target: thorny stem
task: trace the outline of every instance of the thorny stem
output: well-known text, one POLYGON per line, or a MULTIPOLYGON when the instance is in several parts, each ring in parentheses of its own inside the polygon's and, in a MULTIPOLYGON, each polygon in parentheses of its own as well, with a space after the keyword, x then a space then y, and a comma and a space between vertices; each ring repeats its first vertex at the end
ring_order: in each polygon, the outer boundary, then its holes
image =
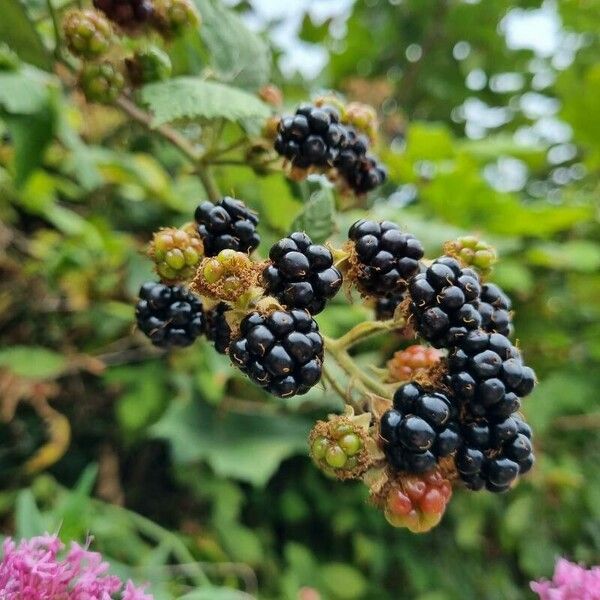
POLYGON ((358 343, 376 335, 389 331, 402 328, 404 325, 404 319, 392 319, 383 321, 368 321, 360 323, 351 329, 339 338, 335 339, 329 338, 328 347, 334 346, 338 348, 347 350, 358 343))

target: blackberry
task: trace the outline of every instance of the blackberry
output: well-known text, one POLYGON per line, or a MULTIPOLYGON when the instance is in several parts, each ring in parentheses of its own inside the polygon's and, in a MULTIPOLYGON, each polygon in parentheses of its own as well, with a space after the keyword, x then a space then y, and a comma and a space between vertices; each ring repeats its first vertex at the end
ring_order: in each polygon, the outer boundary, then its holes
POLYGON ((363 136, 359 135, 350 128, 347 133, 347 138, 343 148, 334 161, 334 165, 349 187, 357 194, 366 194, 385 182, 387 175, 385 168, 373 157, 367 154, 368 146, 368 140, 363 136))
POLYGON ((380 435, 383 441, 384 450, 392 468, 398 471, 407 471, 413 473, 422 473, 432 470, 440 459, 453 453, 460 446, 461 440, 456 421, 456 412, 451 402, 447 396, 439 392, 426 391, 417 383, 409 383, 398 389, 393 398, 394 407, 382 415, 380 426, 380 435))
POLYGON ((162 35, 169 38, 180 35, 187 29, 197 28, 201 20, 192 0, 156 0, 155 23, 162 35))
POLYGON ((321 379, 323 352, 323 341, 316 322, 307 311, 294 309, 289 311, 275 311, 269 317, 253 311, 241 321, 239 336, 231 341, 229 348, 229 355, 232 361, 257 384, 276 396, 287 397, 305 393, 321 379))
POLYGON ((421 374, 425 376, 440 363, 441 356, 439 351, 430 347, 419 345, 411 345, 405 349, 395 352, 393 356, 387 363, 389 375, 391 381, 411 381, 421 374))
POLYGON ((531 430, 523 420, 517 417, 510 417, 497 423, 479 422, 472 422, 462 425, 461 431, 464 442, 457 453, 455 462, 459 476, 467 488, 477 491, 485 487, 489 491, 498 493, 508 490, 519 475, 523 475, 530 470, 535 461, 531 441, 531 430))
POLYGON ((211 309, 205 311, 205 327, 206 337, 213 342, 215 348, 220 354, 225 354, 231 341, 231 329, 225 317, 225 313, 231 308, 226 303, 220 302, 211 309))
POLYGON ((332 166, 339 152, 346 140, 347 129, 339 123, 339 115, 336 110, 331 107, 325 106, 320 108, 312 105, 303 105, 297 109, 295 115, 282 118, 278 127, 278 134, 275 139, 274 146, 276 152, 290 161, 294 167, 305 168, 315 166, 323 168, 332 166))
POLYGON ((481 286, 480 302, 475 305, 482 318, 482 328, 488 332, 496 332, 506 336, 510 336, 513 330, 511 312, 512 304, 508 296, 503 292, 499 286, 491 283, 486 283, 481 286))
POLYGON ((155 45, 136 51, 133 57, 125 59, 129 80, 133 85, 140 86, 144 84, 168 79, 172 73, 172 64, 168 55, 155 45))
POLYGON ((411 298, 411 310, 415 318, 416 326, 420 335, 436 347, 449 347, 457 345, 467 334, 470 330, 477 330, 482 324, 483 319, 476 306, 482 291, 478 275, 471 268, 462 268, 455 258, 444 256, 437 259, 423 272, 413 277, 409 284, 409 291, 411 298))
POLYGON ((460 346, 451 351, 448 357, 448 382, 458 400, 470 414, 476 417, 485 417, 492 421, 502 421, 520 408, 520 399, 531 392, 535 384, 535 372, 523 363, 520 353, 503 334, 489 333, 479 330, 468 332, 460 346))
POLYGON ((62 23, 63 30, 69 50, 76 56, 86 59, 91 59, 96 58, 109 51, 112 33, 111 26, 107 19, 99 12, 92 10, 71 10, 65 16, 62 23))
POLYGON ((195 219, 198 224, 198 232, 203 242, 206 256, 215 256, 225 249, 231 249, 242 252, 251 252, 259 245, 260 237, 256 230, 259 220, 257 215, 246 207, 242 201, 229 197, 225 197, 215 204, 207 201, 200 203, 195 212, 195 219))
POLYGON ((164 348, 189 346, 202 333, 204 325, 204 317, 202 304, 200 300, 181 286, 172 286, 148 281, 141 286, 135 312, 138 326, 152 342, 156 346, 164 348))
POLYGON ((270 263, 262 273, 267 293, 274 296, 289 308, 305 308, 312 314, 317 314, 325 308, 326 302, 336 294, 342 285, 342 276, 339 270, 333 266, 333 256, 329 249, 322 245, 313 244, 309 236, 301 232, 295 232, 274 244, 269 253, 270 263))
POLYGON ((118 67, 109 61, 105 61, 97 63, 88 63, 84 65, 81 72, 79 81, 81 89, 89 101, 107 104, 114 102, 118 97, 125 85, 125 80, 118 67))
POLYGON ((377 298, 375 304, 375 316, 376 320, 389 320, 393 318, 397 308, 404 299, 404 294, 402 293, 377 298))
POLYGON ((93 0, 94 7, 105 13, 107 17, 118 24, 126 27, 139 25, 144 23, 150 19, 154 12, 154 7, 151 0, 93 0))
POLYGON ((353 242, 354 250, 351 259, 354 263, 356 280, 360 291, 366 295, 378 297, 387 296, 391 297, 397 296, 406 289, 407 281, 416 274, 419 269, 419 262, 424 253, 421 243, 411 234, 402 232, 397 224, 387 221, 379 222, 363 219, 354 223, 349 230, 349 238, 353 242))

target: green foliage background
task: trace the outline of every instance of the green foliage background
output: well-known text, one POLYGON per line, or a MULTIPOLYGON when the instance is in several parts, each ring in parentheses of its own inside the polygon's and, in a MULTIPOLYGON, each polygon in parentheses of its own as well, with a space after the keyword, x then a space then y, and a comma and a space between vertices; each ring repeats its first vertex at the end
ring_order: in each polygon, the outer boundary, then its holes
MULTIPOLYGON (((306 455, 306 436, 313 421, 340 406, 332 394, 317 390, 305 398, 282 401, 263 397, 203 342, 168 356, 154 351, 133 327, 133 302, 140 283, 152 276, 142 251, 156 227, 184 223, 207 193, 180 153, 156 135, 109 108, 85 105, 70 76, 52 67, 53 31, 46 4, 40 0, 0 0, 0 365, 3 385, 16 375, 29 386, 57 384, 52 406, 68 418, 73 438, 65 455, 45 471, 32 473, 25 463, 48 439, 43 421, 27 402, 21 403, 12 422, 0 426, 0 509, 3 533, 24 536, 58 529, 65 540, 83 538, 90 531, 117 571, 151 583, 156 598, 231 599, 254 597, 269 599, 517 599, 529 597, 528 580, 549 575, 559 554, 589 564, 600 562, 600 226, 600 1, 565 0, 544 6, 558 18, 558 49, 545 55, 507 46, 502 23, 510 9, 525 18, 541 6, 537 1, 377 0, 355 1, 343 25, 304 18, 299 37, 330 52, 327 64, 315 81, 283 74, 274 66, 281 51, 271 45, 270 23, 261 34, 250 33, 239 14, 253 11, 251 1, 229 10, 216 0, 196 0, 204 25, 168 47, 177 79, 144 87, 138 101, 155 115, 151 128, 166 123, 209 150, 257 134, 270 109, 255 94, 262 85, 273 81, 284 90, 287 110, 316 91, 337 88, 352 98, 374 103, 384 121, 379 154, 390 170, 390 181, 369 200, 369 214, 398 221, 424 241, 431 256, 439 254, 443 240, 477 231, 496 245, 502 258, 493 278, 514 297, 519 343, 541 382, 523 408, 536 433, 538 466, 512 493, 498 497, 457 491, 441 526, 422 537, 389 527, 381 515, 366 504, 366 487, 329 481, 313 468, 306 455), (474 85, 473 72, 485 74, 482 85, 474 85)), ((230 164, 213 166, 217 184, 261 211, 263 252, 296 221, 319 237, 342 236, 350 222, 365 211, 335 214, 330 190, 289 183, 281 173, 253 172, 244 156, 234 154, 230 164)), ((367 316, 366 310, 341 298, 318 320, 327 333, 338 334, 367 316)), ((384 360, 397 346, 390 339, 362 347, 359 359, 367 365, 384 360)), ((3 415, 10 397, 3 387, 3 415)))

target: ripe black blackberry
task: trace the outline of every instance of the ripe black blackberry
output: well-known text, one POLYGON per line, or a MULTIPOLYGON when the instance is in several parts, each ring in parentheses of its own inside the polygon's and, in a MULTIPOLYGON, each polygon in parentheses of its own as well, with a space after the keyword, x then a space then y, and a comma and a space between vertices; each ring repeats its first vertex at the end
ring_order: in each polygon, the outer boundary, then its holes
POLYGON ((278 154, 286 158, 296 167, 307 168, 311 166, 324 167, 333 166, 333 163, 346 139, 347 129, 339 123, 339 115, 336 110, 329 106, 319 107, 311 105, 302 105, 296 111, 295 115, 282 118, 278 127, 278 134, 274 143, 274 147, 278 154))
POLYGON ((419 262, 424 253, 421 243, 411 234, 402 232, 397 224, 387 221, 379 222, 363 219, 354 223, 349 230, 349 238, 353 243, 355 255, 350 258, 356 268, 355 274, 358 286, 361 292, 367 295, 378 297, 398 295, 406 289, 407 281, 419 271, 419 262))
POLYGON ((481 287, 478 275, 471 268, 462 268, 456 259, 446 256, 442 256, 434 261, 425 271, 414 276, 408 285, 411 298, 411 308, 419 334, 435 347, 450 347, 459 344, 470 330, 477 330, 482 324, 482 317, 476 307, 480 297, 481 287))
POLYGON ((442 393, 423 390, 421 386, 415 383, 408 383, 396 391, 393 400, 394 407, 382 415, 380 426, 380 434, 389 463, 395 470, 416 473, 422 473, 434 469, 438 460, 455 452, 461 444, 461 439, 456 421, 457 414, 449 398, 442 393))
POLYGON ((455 462, 459 476, 467 488, 477 491, 485 487, 489 491, 498 493, 508 490, 516 478, 530 470, 535 461, 531 441, 531 429, 520 417, 513 416, 496 423, 489 423, 485 421, 464 423, 461 429, 463 444, 457 453, 455 462))
POLYGON ((366 194, 385 182, 387 175, 385 168, 372 156, 367 154, 368 148, 368 139, 356 133, 353 129, 349 129, 342 149, 334 161, 334 165, 349 187, 357 194, 366 194))
POLYGON ((405 295, 402 293, 401 293, 388 296, 377 298, 374 306, 376 320, 388 320, 393 318, 397 308, 404 299, 405 295))
POLYGON ((313 315, 323 311, 327 301, 335 296, 342 284, 342 276, 339 270, 333 266, 333 254, 323 245, 313 244, 311 238, 303 232, 295 232, 280 240, 270 249, 269 256, 271 262, 262 273, 267 293, 274 296, 288 308, 306 309, 313 315))
POLYGON ((482 318, 482 328, 488 332, 496 332, 506 336, 512 335, 512 320, 511 313, 512 303, 508 296, 504 293, 500 287, 492 283, 486 283, 481 286, 480 302, 475 305, 482 318))
POLYGON ((225 313, 231 308, 225 303, 221 302, 211 309, 205 311, 205 327, 206 337, 213 342, 214 347, 220 354, 225 354, 231 341, 231 329, 225 317, 225 313))
POLYGON ((141 286, 135 312, 138 326, 152 342, 156 346, 164 348, 189 346, 202 333, 204 324, 204 317, 202 304, 200 300, 181 286, 173 286, 152 282, 147 282, 141 286))
POLYGON ((142 24, 148 21, 154 13, 154 7, 151 0, 93 0, 94 7, 105 13, 108 18, 122 26, 133 26, 142 24))
POLYGON ((468 333, 462 341, 460 347, 452 350, 447 358, 448 370, 448 382, 457 399, 468 413, 476 418, 484 417, 493 422, 504 420, 520 408, 520 399, 531 392, 535 384, 535 372, 523 363, 519 350, 504 335, 497 333, 488 333, 481 330, 475 330, 468 333))
POLYGON ((225 249, 231 249, 242 252, 252 252, 260 242, 260 237, 256 230, 259 220, 257 215, 246 207, 242 201, 227 196, 215 204, 207 201, 203 202, 196 208, 195 219, 198 224, 198 232, 203 242, 206 256, 215 256, 225 249))
POLYGON ((276 311, 268 316, 253 311, 241 321, 239 336, 230 343, 229 354, 232 361, 257 384, 276 396, 289 397, 298 394, 304 394, 320 380, 322 371, 323 349, 323 341, 316 322, 307 311, 294 309, 287 311, 276 311))

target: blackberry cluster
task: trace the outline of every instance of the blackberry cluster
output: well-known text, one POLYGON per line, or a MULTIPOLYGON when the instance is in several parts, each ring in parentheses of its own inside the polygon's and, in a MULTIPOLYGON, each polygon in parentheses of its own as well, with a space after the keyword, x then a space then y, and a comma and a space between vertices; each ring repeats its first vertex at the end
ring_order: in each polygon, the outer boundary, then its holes
POLYGON ((231 341, 229 348, 229 355, 233 362, 255 382, 276 396, 287 397, 305 393, 320 380, 322 370, 323 348, 323 341, 316 322, 306 310, 292 310, 288 311, 275 311, 269 317, 253 311, 241 321, 239 336, 231 341))
POLYGON ((339 270, 333 266, 333 255, 324 245, 313 244, 309 236, 301 232, 296 232, 278 241, 270 250, 269 256, 271 263, 264 269, 263 276, 267 293, 274 296, 289 308, 307 309, 311 314, 317 314, 324 309, 327 301, 335 296, 342 284, 342 276, 339 270))
POLYGON ((448 382, 454 393, 456 398, 475 418, 484 417, 490 421, 502 421, 520 408, 520 399, 531 392, 535 384, 535 372, 524 364, 518 350, 504 335, 476 330, 468 333, 459 348, 452 349, 448 357, 448 382))
POLYGON ((138 326, 152 342, 156 346, 164 348, 189 346, 203 332, 204 322, 203 306, 200 300, 181 286, 172 286, 148 281, 141 286, 135 312, 138 326))
POLYGON ((476 306, 482 318, 482 328, 488 332, 496 332, 509 337, 512 333, 512 322, 511 313, 512 303, 506 294, 502 291, 500 287, 492 283, 486 283, 481 286, 480 302, 476 306))
POLYGON ((364 136, 358 135, 354 130, 349 128, 343 148, 334 161, 334 165, 349 187, 357 194, 365 194, 373 190, 385 182, 387 175, 385 168, 372 156, 367 154, 368 150, 368 141, 364 136))
POLYGON ((531 441, 531 430, 525 422, 517 417, 509 417, 503 421, 488 423, 475 421, 462 426, 463 445, 456 454, 456 466, 460 477, 467 488, 477 491, 483 488, 493 492, 503 492, 508 490, 518 475, 526 474, 535 462, 531 441))
POLYGON ((213 308, 205 311, 205 329, 206 337, 212 342, 217 352, 225 354, 231 342, 231 329, 224 315, 230 308, 226 302, 220 302, 213 308))
POLYGON ((421 244, 412 234, 402 232, 396 224, 388 221, 379 222, 363 219, 354 223, 349 230, 349 238, 354 244, 355 258, 357 270, 356 277, 360 289, 364 294, 379 297, 397 297, 406 287, 407 281, 419 271, 419 262, 425 253, 421 244))
POLYGON ((259 220, 257 215, 246 207, 242 201, 229 197, 225 197, 215 204, 207 201, 203 202, 196 208, 195 219, 198 224, 198 232, 203 242, 206 256, 216 256, 221 250, 230 249, 242 252, 252 252, 260 242, 260 237, 256 230, 259 220))
POLYGON ((303 105, 298 108, 294 116, 281 118, 278 128, 278 134, 274 143, 275 150, 290 161, 295 167, 306 168, 313 166, 322 167, 332 166, 346 139, 347 131, 339 122, 339 115, 334 108, 326 106, 320 108, 310 105, 303 105))
POLYGON ((461 438, 456 420, 457 416, 456 411, 448 397, 440 392, 427 391, 415 383, 409 383, 398 389, 393 398, 393 407, 382 416, 380 424, 380 433, 389 463, 396 471, 407 471, 413 473, 422 473, 432 470, 436 465, 439 459, 448 456, 457 450, 461 443, 461 438))
POLYGON ((471 330, 476 330, 482 326, 483 318, 477 308, 481 287, 478 275, 471 268, 462 268, 457 260, 446 255, 437 259, 422 273, 417 274, 409 283, 409 290, 411 298, 411 310, 415 318, 417 328, 421 336, 427 340, 435 347, 452 347, 458 345, 471 330))
POLYGON ((108 18, 122 26, 133 26, 142 24, 148 21, 154 15, 154 8, 152 0, 93 0, 94 7, 105 13, 108 18))
POLYGON ((376 320, 388 320, 393 318, 397 308, 404 299, 404 293, 399 293, 377 298, 375 302, 375 308, 374 306, 376 320))

